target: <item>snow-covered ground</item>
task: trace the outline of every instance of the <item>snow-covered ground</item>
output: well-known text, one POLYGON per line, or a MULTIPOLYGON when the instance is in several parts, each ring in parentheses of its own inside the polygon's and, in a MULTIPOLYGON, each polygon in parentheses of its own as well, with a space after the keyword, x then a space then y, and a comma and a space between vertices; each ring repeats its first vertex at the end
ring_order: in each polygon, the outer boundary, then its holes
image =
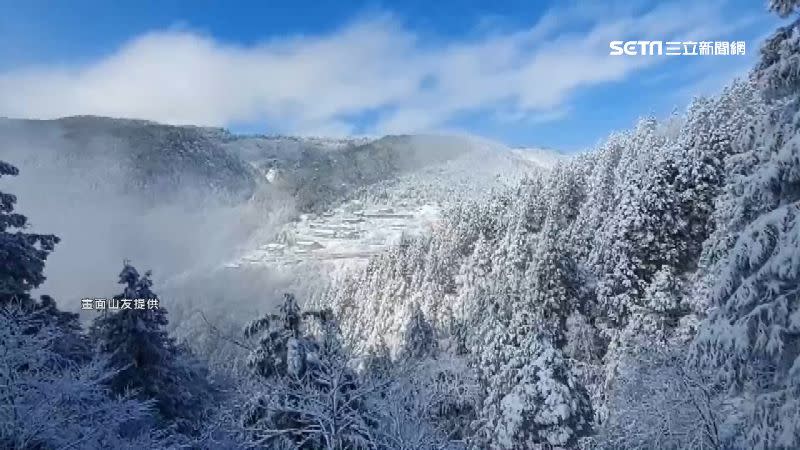
POLYGON ((409 235, 423 233, 430 229, 439 218, 439 207, 434 205, 408 206, 399 205, 371 206, 367 209, 359 200, 351 200, 343 205, 319 215, 303 214, 298 221, 286 224, 274 239, 257 244, 257 248, 244 253, 240 258, 227 264, 227 268, 238 268, 243 266, 276 265, 290 265, 310 260, 344 262, 359 262, 398 242, 403 234, 409 235))

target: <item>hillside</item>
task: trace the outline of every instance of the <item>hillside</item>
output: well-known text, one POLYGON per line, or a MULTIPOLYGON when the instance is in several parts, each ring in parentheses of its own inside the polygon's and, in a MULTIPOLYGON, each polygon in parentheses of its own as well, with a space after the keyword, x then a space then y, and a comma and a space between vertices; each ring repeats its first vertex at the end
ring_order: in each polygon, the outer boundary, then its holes
POLYGON ((540 448, 795 448, 800 442, 800 349, 797 345, 800 327, 800 221, 800 146, 797 41, 798 23, 781 30, 763 47, 762 60, 747 80, 735 81, 716 98, 697 98, 683 115, 660 120, 645 117, 631 130, 612 136, 597 148, 487 198, 467 198, 442 212, 443 223, 428 235, 406 238, 400 245, 370 259, 366 267, 334 281, 312 304, 333 309, 341 322, 343 336, 358 355, 390 355, 400 361, 407 352, 422 345, 408 336, 423 323, 436 330, 421 338, 440 355, 463 360, 483 390, 460 419, 473 426, 479 447, 498 449, 540 448))
MULTIPOLYGON (((61 172, 60 176, 97 190, 109 185, 118 193, 145 200, 150 206, 173 200, 219 198, 234 203, 244 202, 262 189, 262 196, 285 194, 292 198, 299 212, 321 213, 328 207, 366 187, 448 162, 480 148, 504 149, 501 145, 452 136, 388 136, 377 139, 362 138, 338 139, 248 135, 235 135, 224 129, 164 125, 148 121, 82 116, 51 120, 0 119, 0 155, 13 160, 26 172, 61 172)), ((543 165, 551 165, 552 161, 541 155, 543 165)))
MULTIPOLYGON (((234 140, 228 145, 236 154, 245 154, 248 161, 253 164, 271 185, 291 193, 301 212, 321 213, 342 199, 360 195, 365 190, 374 191, 376 184, 385 183, 394 184, 396 179, 420 173, 420 181, 429 178, 430 168, 436 168, 451 161, 459 161, 478 151, 488 156, 490 165, 496 158, 495 153, 506 153, 503 145, 455 136, 416 135, 412 136, 388 136, 373 140, 357 139, 350 141, 335 141, 305 138, 249 137, 234 140)), ((516 162, 525 162, 524 158, 518 158, 516 162)), ((484 180, 479 180, 473 184, 480 185, 484 180)))
POLYGON ((439 208, 455 198, 518 180, 521 174, 540 166, 512 155, 499 144, 452 136, 390 136, 377 139, 333 139, 253 135, 239 136, 222 129, 163 125, 146 121, 85 116, 51 120, 0 120, 0 157, 16 163, 22 175, 9 181, 25 204, 33 227, 56 222, 56 231, 63 240, 60 252, 52 257, 46 289, 59 295, 73 309, 85 293, 99 294, 95 279, 121 258, 151 261, 151 268, 161 274, 162 283, 174 284, 176 276, 187 278, 224 264, 258 266, 270 269, 307 260, 337 262, 363 260, 397 242, 400 234, 425 232, 437 220, 439 208), (398 212, 397 220, 369 218, 370 212, 389 208, 398 212), (351 212, 366 209, 368 214, 356 220, 351 212), (82 255, 81 264, 75 264, 73 255, 82 255))
POLYGON ((525 158, 498 145, 458 138, 408 136, 385 138, 372 143, 333 153, 331 163, 346 167, 364 167, 360 161, 385 162, 384 170, 374 167, 357 172, 327 171, 312 164, 311 168, 298 162, 281 168, 276 161, 270 170, 279 171, 269 183, 280 185, 287 184, 286 178, 305 179, 297 173, 312 172, 312 180, 323 180, 321 185, 315 181, 314 186, 333 186, 346 177, 351 182, 339 184, 340 190, 322 198, 314 197, 324 209, 302 214, 273 233, 265 233, 263 240, 254 242, 253 247, 225 266, 229 268, 252 267, 273 267, 310 261, 327 261, 336 266, 352 262, 361 262, 400 242, 403 236, 426 235, 440 225, 442 210, 466 198, 474 199, 487 198, 495 191, 515 184, 524 178, 550 169, 555 156, 549 152, 530 153, 525 158), (376 152, 376 160, 370 158, 376 152))

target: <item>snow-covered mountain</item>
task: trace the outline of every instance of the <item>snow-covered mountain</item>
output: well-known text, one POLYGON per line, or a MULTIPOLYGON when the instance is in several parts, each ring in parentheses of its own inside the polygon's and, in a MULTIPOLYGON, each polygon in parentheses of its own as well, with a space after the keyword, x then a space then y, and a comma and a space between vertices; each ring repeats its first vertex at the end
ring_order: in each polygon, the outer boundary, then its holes
MULTIPOLYGON (((0 119, 0 155, 16 162, 25 174, 44 168, 101 191, 110 186, 123 193, 148 199, 148 204, 156 204, 172 198, 178 193, 192 192, 202 198, 210 194, 237 202, 248 198, 261 189, 291 196, 300 212, 321 213, 365 187, 436 167, 475 152, 508 153, 508 149, 499 144, 479 139, 454 136, 388 136, 381 138, 358 137, 353 139, 254 135, 236 135, 224 129, 186 126, 170 126, 142 120, 115 119, 92 116, 81 116, 52 120, 28 120, 0 119)), ((514 150, 515 164, 530 160, 536 165, 549 166, 555 159, 555 153, 543 152, 535 157, 514 150)))
POLYGON ((241 136, 219 128, 171 126, 145 121, 85 116, 51 120, 0 120, 0 158, 17 163, 21 172, 15 191, 27 199, 28 211, 34 223, 63 223, 55 232, 64 238, 62 250, 50 266, 52 287, 70 285, 60 295, 71 297, 86 289, 81 279, 121 258, 153 261, 150 267, 167 279, 212 265, 266 269, 306 262, 361 263, 400 240, 401 236, 425 234, 437 226, 442 208, 464 199, 484 196, 495 188, 514 185, 524 176, 547 169, 562 157, 553 152, 539 150, 523 152, 485 139, 460 136, 413 135, 344 139, 251 135, 241 136), (72 252, 86 254, 85 275, 73 263, 59 258, 72 252), (66 219, 57 207, 67 205, 72 213, 66 219), (40 179, 63 187, 53 192, 40 179), (179 224, 194 224, 189 229, 179 224))
MULTIPOLYGON (((308 261, 327 261, 336 263, 362 262, 399 242, 402 236, 413 236, 428 233, 437 227, 442 209, 466 199, 474 200, 490 194, 493 190, 514 185, 523 178, 548 169, 563 156, 545 151, 522 153, 488 141, 459 137, 404 136, 391 138, 357 147, 344 147, 356 152, 365 152, 382 145, 388 160, 398 161, 405 157, 405 167, 394 166, 380 181, 362 184, 353 189, 343 189, 343 195, 318 212, 302 214, 270 237, 253 243, 250 249, 225 265, 229 268, 296 264, 308 261)), ((273 165, 265 175, 273 183, 285 183, 277 168, 273 165)), ((347 161, 351 156, 344 151, 336 154, 336 158, 347 161)))

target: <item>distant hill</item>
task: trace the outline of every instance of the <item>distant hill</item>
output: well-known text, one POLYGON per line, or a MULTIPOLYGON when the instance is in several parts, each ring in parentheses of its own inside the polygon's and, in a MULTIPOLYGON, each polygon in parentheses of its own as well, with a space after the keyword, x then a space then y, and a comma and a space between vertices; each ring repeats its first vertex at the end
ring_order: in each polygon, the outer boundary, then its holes
POLYGON ((104 293, 107 270, 122 259, 145 262, 163 281, 218 266, 278 240, 280 234, 295 236, 298 241, 323 241, 325 248, 296 252, 287 244, 285 259, 348 258, 372 254, 393 243, 399 235, 425 231, 436 222, 439 209, 459 199, 481 197, 497 186, 512 184, 531 170, 548 167, 547 157, 536 160, 520 157, 501 144, 474 138, 447 136, 389 136, 377 139, 365 138, 339 139, 275 136, 240 136, 219 128, 164 125, 147 121, 85 116, 50 120, 0 119, 0 158, 20 168, 20 176, 2 178, 3 189, 18 195, 20 208, 30 219, 33 230, 52 232, 63 238, 58 250, 48 262, 48 280, 45 291, 75 304, 82 295, 104 293), (392 218, 364 217, 364 224, 349 208, 359 204, 368 211, 394 210, 392 218))
POLYGON ((129 193, 134 192, 154 202, 186 189, 208 194, 217 194, 235 199, 243 199, 251 196, 256 186, 256 174, 245 161, 222 144, 229 139, 226 131, 219 129, 169 126, 146 121, 114 119, 90 116, 81 116, 52 120, 30 120, 0 119, 0 157, 11 159, 24 167, 55 167, 75 171, 75 176, 94 178, 98 184, 113 183, 129 193))
MULTIPOLYGON (((493 160, 501 152, 515 164, 549 167, 561 157, 550 151, 517 149, 510 152, 502 145, 474 138, 451 136, 419 135, 388 136, 376 139, 366 138, 339 139, 257 135, 241 136, 219 128, 165 125, 143 120, 116 119, 92 116, 77 116, 53 120, 0 119, 0 156, 19 165, 23 172, 37 171, 37 177, 55 174, 54 183, 66 184, 73 180, 100 190, 117 189, 145 200, 149 204, 157 204, 185 193, 196 194, 180 198, 206 199, 210 196, 238 202, 248 199, 259 189, 291 196, 300 212, 319 212, 365 188, 434 168, 475 152, 485 152, 484 161, 493 160)), ((484 177, 491 170, 508 172, 508 165, 470 164, 461 170, 467 177, 478 168, 484 177)))
MULTIPOLYGON (((555 157, 547 156, 545 151, 541 151, 538 162, 532 159, 508 154, 506 148, 499 144, 468 137, 427 135, 398 135, 379 138, 334 139, 256 136, 234 137, 225 145, 233 152, 248 160, 269 183, 291 192, 301 210, 311 212, 320 212, 330 208, 332 204, 376 184, 391 182, 396 179, 438 167, 445 163, 463 160, 464 156, 478 152, 484 152, 484 163, 505 158, 515 159, 518 164, 528 165, 532 163, 542 168, 550 167, 555 157)), ((488 168, 501 169, 492 163, 485 167, 470 166, 469 170, 483 173, 488 168)))

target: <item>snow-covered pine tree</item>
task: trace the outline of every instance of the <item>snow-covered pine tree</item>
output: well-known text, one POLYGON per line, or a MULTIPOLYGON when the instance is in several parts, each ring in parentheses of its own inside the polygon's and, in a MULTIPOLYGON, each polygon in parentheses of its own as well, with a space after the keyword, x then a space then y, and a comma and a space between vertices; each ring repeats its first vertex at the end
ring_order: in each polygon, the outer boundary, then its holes
POLYGON ((151 404, 134 399, 127 395, 119 396, 111 395, 105 381, 117 374, 104 357, 78 362, 63 357, 59 345, 62 340, 69 337, 59 325, 50 323, 43 326, 39 312, 17 304, 0 305, 0 417, 0 447, 11 450, 62 448, 83 448, 92 449, 111 448, 128 449, 165 448, 164 442, 159 439, 153 429, 146 426, 151 413, 151 404), (135 431, 128 428, 132 423, 139 426, 135 431))
POLYGON ((655 346, 648 348, 641 348, 618 361, 617 375, 613 389, 609 390, 609 416, 597 437, 599 448, 640 450, 661 449, 701 450, 731 448, 723 443, 723 436, 726 432, 723 425, 727 416, 734 412, 735 405, 728 402, 706 373, 686 364, 686 346, 682 344, 667 346, 655 346))
MULTIPOLYGON (((795 93, 800 85, 800 75, 797 71, 797 67, 800 62, 800 34, 798 34, 799 17, 790 24, 779 28, 762 46, 760 50, 760 59, 752 75, 754 79, 762 90, 765 98, 768 102, 772 103, 795 93)), ((791 15, 797 8, 797 0, 774 0, 772 10, 786 16, 791 15)))
POLYGON ((547 336, 554 345, 561 349, 565 343, 566 321, 569 316, 578 306, 578 286, 577 269, 569 249, 559 238, 559 225, 548 219, 538 237, 534 251, 533 260, 526 273, 530 289, 528 296, 528 303, 524 304, 524 308, 531 313, 541 334, 547 336))
MULTIPOLYGON (((717 226, 730 233, 731 238, 710 270, 710 313, 700 328, 694 343, 693 360, 716 371, 716 382, 729 389, 731 400, 740 403, 738 414, 732 416, 728 445, 756 449, 786 449, 800 447, 800 289, 800 144, 800 127, 797 122, 800 100, 797 75, 800 64, 800 25, 796 22, 790 26, 779 29, 762 49, 762 59, 752 76, 757 85, 763 87, 769 113, 757 121, 739 164, 741 170, 718 199, 718 210, 726 212, 716 216, 717 226)), ((791 11, 796 2, 781 2, 791 11)))
POLYGON ((696 269, 701 251, 701 244, 714 229, 707 224, 714 208, 714 200, 724 182, 724 159, 734 153, 732 144, 746 123, 757 114, 752 86, 742 81, 733 85, 717 100, 697 99, 691 107, 680 131, 674 136, 668 129, 646 122, 638 127, 630 143, 639 149, 625 152, 636 158, 625 171, 629 178, 621 189, 621 196, 613 219, 606 221, 600 245, 592 256, 599 270, 598 302, 613 326, 624 326, 631 311, 642 308, 645 291, 658 271, 667 270, 679 276, 696 269), (648 165, 640 165, 646 158, 648 165))
POLYGON ((562 230, 566 231, 579 215, 586 197, 586 190, 588 170, 583 162, 585 156, 581 156, 580 159, 570 164, 559 164, 551 171, 546 186, 548 195, 543 199, 526 199, 529 203, 545 202, 546 219, 542 220, 532 231, 537 232, 546 224, 546 220, 552 221, 562 230))
POLYGON ((166 309, 161 306, 154 308, 145 305, 145 309, 136 309, 130 306, 134 299, 155 300, 159 297, 151 290, 152 282, 149 271, 142 276, 127 260, 119 276, 119 283, 124 285, 124 291, 113 298, 121 304, 119 311, 113 312, 107 310, 95 319, 90 330, 90 334, 100 354, 106 355, 117 372, 107 380, 110 389, 117 394, 134 391, 141 400, 153 400, 160 419, 164 421, 162 425, 176 424, 181 431, 191 432, 203 414, 205 403, 215 392, 206 377, 204 368, 184 349, 180 348, 169 335, 166 329, 168 322, 166 309))
POLYGON ((737 80, 713 100, 697 99, 689 109, 680 140, 681 152, 677 188, 680 195, 680 213, 687 223, 687 256, 684 260, 684 267, 679 268, 678 274, 692 269, 698 264, 702 272, 729 249, 735 237, 723 218, 735 213, 724 208, 724 203, 715 201, 720 194, 725 195, 735 183, 736 179, 746 173, 752 165, 751 149, 757 125, 765 113, 765 105, 754 82, 737 80), (705 241, 711 237, 711 245, 705 241))
POLYGON ((587 195, 581 213, 577 218, 574 228, 573 246, 577 257, 583 260, 587 259, 594 249, 603 243, 598 239, 597 232, 616 206, 618 200, 617 196, 618 188, 615 175, 624 149, 628 144, 629 133, 618 133, 609 137, 607 141, 596 151, 588 154, 584 163, 593 169, 587 177, 587 195))
POLYGON ((362 384, 357 374, 349 367, 346 355, 334 346, 321 344, 309 353, 308 370, 301 375, 276 376, 269 380, 259 380, 253 399, 245 406, 245 412, 242 418, 246 442, 259 448, 294 448, 304 450, 328 449, 332 450, 345 449, 375 448, 372 433, 374 415, 368 413, 366 405, 368 398, 376 393, 373 386, 362 384))
MULTIPOLYGON (((245 338, 258 338, 256 349, 250 353, 247 364, 258 375, 265 378, 284 375, 289 371, 288 354, 289 340, 296 340, 300 335, 299 308, 293 295, 284 294, 284 303, 279 307, 280 314, 268 314, 250 323, 244 330, 245 338)), ((303 356, 299 363, 305 361, 303 356)))
POLYGON ((245 327, 244 334, 247 339, 256 339, 256 345, 248 357, 247 364, 260 377, 267 379, 289 375, 301 376, 305 373, 309 346, 314 342, 310 334, 312 322, 319 322, 324 324, 332 320, 332 313, 326 309, 315 311, 301 311, 299 306, 293 294, 286 293, 277 313, 266 314, 260 318, 253 321, 245 327))
POLYGON ((800 1, 796 0, 769 0, 769 9, 779 15, 780 17, 785 18, 789 16, 795 12, 800 6, 800 1))
POLYGON ((438 343, 435 329, 427 319, 418 304, 414 302, 409 319, 402 336, 403 346, 400 356, 403 359, 421 359, 435 356, 438 349, 438 343))
POLYGON ((646 345, 652 345, 656 343, 666 345, 672 331, 679 325, 680 319, 690 311, 683 300, 682 282, 675 274, 673 269, 669 266, 665 266, 656 272, 651 282, 645 290, 641 305, 633 309, 628 333, 632 333, 646 345))
POLYGON ((796 260, 800 250, 800 196, 791 186, 797 184, 800 177, 787 166, 782 171, 774 161, 787 157, 797 159, 797 145, 790 142, 777 148, 773 157, 754 173, 751 188, 756 188, 768 178, 771 186, 786 186, 779 189, 789 195, 784 202, 779 202, 774 209, 754 219, 742 229, 728 257, 720 262, 719 277, 714 283, 712 303, 715 307, 697 336, 696 351, 699 361, 718 368, 721 380, 746 399, 744 403, 750 407, 739 445, 751 448, 793 448, 800 444, 800 404, 800 374, 797 370, 800 357, 797 344, 800 333, 800 263, 796 260))
MULTIPOLYGON (((27 218, 23 215, 14 212, 14 206, 17 200, 16 195, 0 192, 0 260, 4 261, 0 275, 0 304, 7 304, 13 301, 26 305, 31 305, 35 302, 30 296, 30 291, 41 285, 45 279, 43 272, 46 259, 60 240, 57 236, 22 232, 27 226, 27 218)), ((19 172, 16 167, 4 161, 0 161, 0 176, 16 176, 19 172)))
POLYGON ((494 289, 503 293, 511 302, 515 302, 524 295, 527 288, 526 272, 532 256, 531 240, 532 236, 527 230, 521 216, 514 211, 509 219, 509 224, 497 243, 492 256, 493 264, 492 273, 499 275, 492 280, 495 284, 494 289))
POLYGON ((480 309, 473 308, 468 312, 477 314, 472 320, 472 327, 473 338, 467 340, 471 358, 482 382, 486 383, 498 371, 500 366, 506 360, 508 351, 518 345, 515 331, 510 328, 515 312, 514 308, 525 304, 524 300, 530 294, 526 271, 531 257, 530 235, 526 230, 518 209, 504 217, 503 229, 498 230, 498 237, 491 251, 492 267, 485 282, 488 289, 479 292, 478 303, 480 309))
POLYGON ((593 413, 588 394, 574 376, 562 352, 528 325, 523 325, 524 317, 519 317, 507 332, 517 334, 517 338, 509 337, 497 371, 488 380, 487 395, 478 421, 479 439, 487 448, 516 450, 574 446, 579 438, 590 433, 593 413))
POLYGON ((673 260, 679 252, 675 247, 674 236, 678 233, 675 215, 672 210, 676 199, 670 195, 669 185, 674 177, 675 164, 669 153, 664 151, 665 139, 659 132, 657 123, 653 118, 640 121, 621 157, 622 161, 617 165, 616 184, 618 188, 615 210, 602 224, 596 244, 589 261, 597 277, 597 309, 600 321, 614 328, 623 327, 627 321, 631 306, 637 302, 652 275, 661 265, 673 260))
MULTIPOLYGON (((528 233, 538 233, 543 225, 552 205, 551 201, 546 193, 551 187, 542 174, 537 173, 528 178, 523 179, 514 192, 513 202, 507 201, 494 207, 498 209, 494 214, 498 214, 496 230, 494 236, 501 231, 505 225, 503 221, 507 220, 510 213, 514 214, 518 213, 521 221, 528 233)), ((554 170, 560 170, 560 165, 554 170)), ((494 197, 503 198, 498 195, 494 197)))
MULTIPOLYGON (((37 311, 35 315, 36 320, 29 323, 37 325, 29 330, 34 333, 38 327, 54 325, 60 328, 63 334, 56 347, 60 356, 75 360, 86 359, 89 355, 88 344, 81 333, 81 328, 77 314, 59 310, 53 298, 48 295, 42 295, 37 303, 30 295, 30 291, 41 285, 45 280, 44 272, 45 262, 59 240, 57 236, 28 233, 23 231, 28 225, 26 216, 14 212, 16 197, 12 194, 0 192, 0 258, 3 262, 0 266, 0 306, 13 303, 24 308, 30 308, 37 311)), ((10 175, 15 177, 18 173, 18 168, 0 160, 0 177, 10 175)))
POLYGON ((456 340, 457 351, 461 354, 466 354, 470 348, 475 348, 476 330, 481 320, 481 312, 485 311, 490 279, 489 278, 492 266, 491 256, 492 252, 491 244, 484 236, 480 236, 475 243, 471 254, 460 267, 456 280, 458 294, 453 301, 452 310, 451 333, 456 340))
POLYGON ((495 449, 523 449, 574 445, 577 439, 589 432, 593 413, 586 390, 578 382, 560 348, 564 344, 566 321, 572 306, 575 279, 572 265, 555 251, 558 246, 555 225, 547 220, 536 247, 522 252, 512 250, 511 255, 528 254, 533 259, 520 274, 515 275, 501 272, 504 277, 513 276, 512 287, 495 292, 495 310, 484 312, 482 344, 477 350, 476 363, 480 377, 485 387, 485 401, 476 423, 482 444, 495 449))
POLYGON ((368 397, 374 394, 375 387, 362 383, 339 340, 338 328, 329 311, 301 311, 293 295, 286 294, 277 314, 268 314, 248 325, 245 331, 246 337, 257 338, 257 346, 250 356, 249 363, 257 377, 254 381, 255 396, 244 405, 241 421, 247 442, 256 446, 286 446, 299 449, 315 449, 374 448, 372 429, 374 425, 366 406, 368 397), (310 334, 316 324, 318 335, 310 334))

